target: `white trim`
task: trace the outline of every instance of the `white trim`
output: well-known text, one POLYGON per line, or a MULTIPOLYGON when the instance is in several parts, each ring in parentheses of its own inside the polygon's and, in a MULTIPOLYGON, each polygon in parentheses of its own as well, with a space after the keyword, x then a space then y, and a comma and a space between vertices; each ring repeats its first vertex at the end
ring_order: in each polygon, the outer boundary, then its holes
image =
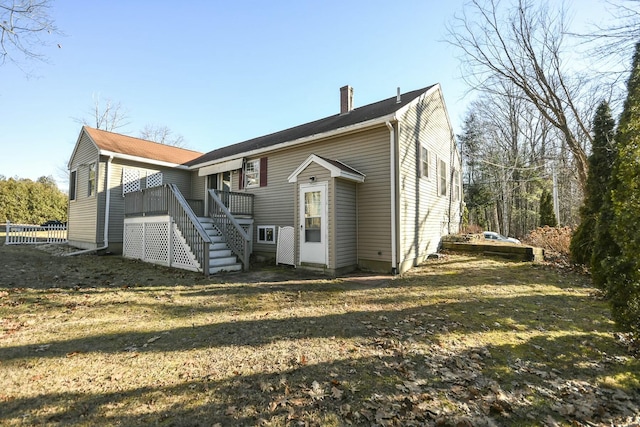
POLYGON ((69 201, 76 201, 78 198, 78 167, 73 168, 75 169, 70 169, 69 174, 70 174, 69 179, 69 184, 71 188, 71 176, 71 175, 75 173, 75 178, 73 184, 73 198, 71 198, 71 189, 70 187, 69 190, 69 201))
POLYGON ((197 169, 202 167, 235 159, 239 156, 248 157, 258 156, 260 154, 283 149, 300 144, 311 142, 319 139, 323 139, 338 135, 349 133, 378 125, 384 125, 387 121, 396 119, 395 112, 386 116, 344 127, 318 134, 308 136, 289 141, 284 142, 267 147, 244 152, 240 152, 226 157, 209 161, 191 166, 191 169, 197 169))
POLYGON ((424 178, 428 180, 432 180, 431 161, 431 151, 428 146, 426 142, 419 142, 419 155, 418 160, 419 162, 418 169, 419 167, 418 178, 424 178), (423 159, 423 150, 426 151, 426 159, 423 159), (425 172, 423 165, 426 163, 427 167, 425 172))
POLYGON ((89 198, 93 197, 97 197, 98 189, 98 162, 92 162, 87 164, 87 185, 88 183, 87 193, 86 197, 89 198), (91 177, 91 169, 93 165, 93 185, 91 185, 92 180, 91 177))
POLYGON ((321 191, 322 195, 322 202, 323 206, 321 220, 321 238, 324 245, 324 262, 318 263, 327 266, 329 265, 329 232, 328 195, 328 182, 314 183, 305 183, 298 186, 299 207, 298 211, 300 226, 300 231, 298 240, 300 257, 299 263, 305 262, 312 263, 316 262, 312 260, 302 261, 302 246, 304 238, 304 227, 303 223, 304 219, 304 201, 302 196, 308 191, 321 191))
POLYGON ((366 175, 341 162, 340 163, 359 173, 357 174, 352 173, 339 168, 320 157, 312 153, 288 178, 288 183, 293 183, 297 182, 297 176, 313 162, 321 166, 330 171, 332 177, 342 178, 361 183, 365 181, 366 175))
POLYGON ((241 169, 243 165, 243 158, 236 159, 224 162, 218 163, 203 167, 198 170, 198 176, 200 177, 223 172, 241 169))
MULTIPOLYGON (((277 239, 276 238, 276 226, 274 225, 258 225, 257 228, 257 232, 256 241, 257 243, 270 244, 276 244, 277 239), (272 234, 273 240, 269 241, 270 240, 261 240, 260 237, 260 231, 261 229, 268 230, 266 229, 270 229, 272 230, 272 234)), ((266 233, 265 231, 265 235, 266 237, 266 233)))
POLYGON ((390 202, 391 208, 391 254, 392 258, 391 263, 392 273, 397 273, 397 234, 398 236, 396 225, 396 205, 398 202, 398 198, 396 192, 396 145, 395 130, 391 122, 386 122, 386 126, 388 127, 390 135, 390 184, 391 198, 390 202))
POLYGON ((180 169, 189 170, 190 168, 184 165, 180 164, 150 159, 142 157, 136 156, 113 152, 105 150, 99 150, 99 154, 115 158, 149 164, 168 167, 180 169))

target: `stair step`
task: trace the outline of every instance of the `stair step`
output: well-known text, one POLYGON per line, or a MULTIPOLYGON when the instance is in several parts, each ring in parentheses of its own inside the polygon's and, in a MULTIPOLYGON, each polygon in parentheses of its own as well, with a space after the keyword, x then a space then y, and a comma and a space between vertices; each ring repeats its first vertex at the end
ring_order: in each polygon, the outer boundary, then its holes
POLYGON ((213 259, 227 257, 232 256, 232 251, 225 246, 225 247, 218 249, 210 249, 209 254, 210 259, 213 259))
POLYGON ((209 265, 210 267, 236 264, 238 259, 234 256, 226 256, 224 257, 210 258, 209 261, 209 265))
POLYGON ((228 247, 225 241, 219 241, 217 242, 212 242, 210 245, 210 251, 228 249, 228 247))
POLYGON ((210 266, 209 273, 210 274, 214 274, 224 272, 229 272, 242 271, 242 265, 238 263, 230 265, 223 266, 211 267, 210 266))

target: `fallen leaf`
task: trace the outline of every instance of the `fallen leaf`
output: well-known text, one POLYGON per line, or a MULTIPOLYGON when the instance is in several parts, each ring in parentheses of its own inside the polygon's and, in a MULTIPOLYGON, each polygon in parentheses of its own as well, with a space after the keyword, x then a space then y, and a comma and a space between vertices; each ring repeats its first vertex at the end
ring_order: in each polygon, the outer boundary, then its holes
POLYGON ((324 390, 320 384, 316 381, 313 381, 311 389, 307 392, 314 400, 322 400, 325 396, 326 395, 324 390))
POLYGON ((334 387, 331 388, 331 392, 334 399, 342 399, 343 391, 334 386, 334 387))

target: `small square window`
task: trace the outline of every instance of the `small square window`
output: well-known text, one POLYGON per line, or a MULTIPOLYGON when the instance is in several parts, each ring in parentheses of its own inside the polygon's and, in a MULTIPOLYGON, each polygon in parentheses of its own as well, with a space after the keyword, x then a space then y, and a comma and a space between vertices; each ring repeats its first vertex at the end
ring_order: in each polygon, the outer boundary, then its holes
POLYGON ((275 226, 257 226, 258 233, 258 237, 257 242, 262 243, 275 244, 275 226))

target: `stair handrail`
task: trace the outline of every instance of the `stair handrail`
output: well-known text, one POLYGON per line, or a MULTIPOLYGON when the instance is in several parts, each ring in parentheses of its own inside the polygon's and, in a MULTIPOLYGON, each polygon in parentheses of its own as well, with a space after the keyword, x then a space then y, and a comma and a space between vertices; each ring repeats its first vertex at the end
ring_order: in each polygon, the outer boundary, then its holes
POLYGON ((213 203, 208 203, 208 216, 213 220, 214 224, 225 238, 228 246, 232 251, 239 258, 242 263, 244 272, 248 270, 250 265, 250 236, 239 223, 224 204, 221 199, 213 189, 208 190, 209 198, 213 203))
POLYGON ((209 261, 209 252, 211 241, 210 237, 205 230, 195 214, 182 194, 176 184, 171 183, 166 185, 174 197, 167 197, 167 208, 169 216, 173 219, 201 266, 204 274, 208 277, 210 272, 209 261))

